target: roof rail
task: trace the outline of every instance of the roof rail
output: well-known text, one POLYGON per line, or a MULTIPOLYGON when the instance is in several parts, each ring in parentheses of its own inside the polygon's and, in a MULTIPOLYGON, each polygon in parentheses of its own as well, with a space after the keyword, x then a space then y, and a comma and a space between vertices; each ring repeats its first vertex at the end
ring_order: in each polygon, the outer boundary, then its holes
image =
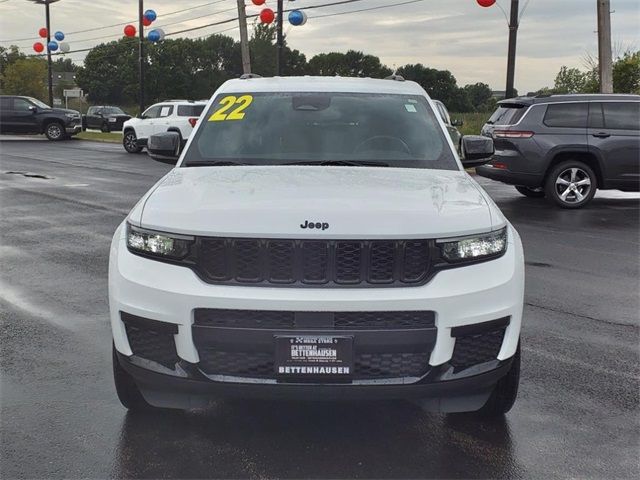
POLYGON ((243 80, 258 78, 262 78, 262 76, 258 74, 252 73, 245 73, 240 76, 240 79, 243 80))
POLYGON ((396 74, 392 74, 392 75, 385 77, 385 80, 391 80, 395 81, 404 82, 405 80, 405 78, 401 76, 396 74))

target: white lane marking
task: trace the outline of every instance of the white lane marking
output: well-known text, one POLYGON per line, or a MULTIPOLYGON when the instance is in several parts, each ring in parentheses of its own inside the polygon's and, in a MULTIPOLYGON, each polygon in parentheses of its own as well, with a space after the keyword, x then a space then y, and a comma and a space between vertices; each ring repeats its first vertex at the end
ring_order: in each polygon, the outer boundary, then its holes
POLYGON ((66 187, 86 187, 91 185, 89 184, 67 184, 62 186, 66 187))

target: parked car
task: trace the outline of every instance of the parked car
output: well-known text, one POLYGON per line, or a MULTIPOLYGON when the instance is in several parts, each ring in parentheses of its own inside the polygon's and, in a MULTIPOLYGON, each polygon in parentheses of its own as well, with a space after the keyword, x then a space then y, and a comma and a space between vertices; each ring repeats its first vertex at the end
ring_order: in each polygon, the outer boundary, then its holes
POLYGON ((132 118, 123 124, 123 146, 128 153, 139 153, 146 146, 149 136, 157 133, 169 131, 177 132, 180 136, 182 145, 187 141, 207 102, 200 101, 178 100, 171 100, 153 105, 146 110, 138 118, 132 118))
MULTIPOLYGON (((387 80, 329 77, 242 78, 225 82, 217 91, 174 168, 147 193, 118 228, 112 240, 109 271, 109 297, 113 342, 113 365, 116 390, 123 405, 133 410, 154 407, 197 408, 222 395, 292 398, 419 398, 424 408, 448 412, 480 410, 487 415, 503 415, 516 400, 520 363, 520 331, 523 308, 524 260, 520 237, 488 195, 462 168, 487 162, 494 150, 491 138, 466 135, 462 141, 466 156, 461 164, 424 89, 397 76, 387 80)), ((148 147, 151 158, 175 162, 183 140, 177 131, 150 135, 148 147)))
POLYGON ((553 95, 549 96, 515 98, 499 102, 498 108, 482 130, 482 134, 494 139, 496 150, 492 163, 475 169, 479 175, 513 185, 522 194, 529 197, 546 197, 555 204, 565 208, 579 208, 590 202, 598 189, 616 189, 624 191, 640 191, 640 95, 553 95))
POLYGON ((452 120, 449 113, 447 108, 441 101, 437 100, 433 100, 436 106, 436 108, 445 125, 454 145, 455 145, 460 153, 462 135, 457 127, 463 126, 463 121, 456 119, 452 120))
POLYGON ((50 140, 55 141, 62 140, 81 132, 81 117, 78 111, 59 108, 52 108, 35 98, 22 96, 9 96, 1 95, 0 100, 0 132, 4 134, 10 133, 15 134, 44 134, 50 140))
POLYGON ((83 116, 83 129, 98 129, 104 132, 118 131, 122 130, 123 124, 132 117, 118 107, 112 106, 93 106, 88 108, 86 115, 83 116))

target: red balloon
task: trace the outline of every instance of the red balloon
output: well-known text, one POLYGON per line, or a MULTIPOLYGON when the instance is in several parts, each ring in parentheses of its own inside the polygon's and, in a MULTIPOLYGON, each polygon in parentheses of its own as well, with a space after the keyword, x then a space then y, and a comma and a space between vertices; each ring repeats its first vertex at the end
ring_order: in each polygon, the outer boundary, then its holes
POLYGON ((42 27, 44 28, 40 28, 38 33, 41 38, 46 38, 48 33, 46 28, 42 27))
POLYGON ((44 46, 41 42, 37 42, 33 44, 33 48, 35 52, 39 53, 43 52, 44 48, 44 46))
POLYGON ((264 4, 265 2, 265 0, 252 0, 253 4, 259 6, 264 4))
POLYGON ((477 3, 482 7, 489 7, 493 6, 496 2, 496 0, 477 0, 477 3))
POLYGON ((268 8, 264 8, 260 13, 260 19, 262 23, 270 24, 271 23, 275 20, 275 14, 273 10, 268 8))
POLYGON ((142 20, 143 25, 148 27, 149 26, 152 24, 152 21, 147 19, 146 17, 143 17, 142 20))
POLYGON ((125 36, 130 37, 134 37, 136 34, 136 30, 135 26, 129 24, 124 27, 124 32, 125 36))

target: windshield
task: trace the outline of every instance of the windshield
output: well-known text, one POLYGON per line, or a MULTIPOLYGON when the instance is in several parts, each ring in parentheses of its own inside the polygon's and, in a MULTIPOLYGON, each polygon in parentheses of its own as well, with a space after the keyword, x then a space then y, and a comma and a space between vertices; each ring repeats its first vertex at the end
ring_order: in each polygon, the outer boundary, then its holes
POLYGON ((103 109, 103 114, 107 114, 118 115, 125 114, 125 112, 118 107, 107 107, 103 109))
POLYGON ((38 107, 44 109, 51 109, 51 107, 37 99, 30 97, 28 97, 29 101, 31 102, 38 107))
POLYGON ((214 164, 286 165, 291 164, 319 164, 362 165, 457 170, 458 166, 446 138, 425 98, 418 95, 330 93, 279 93, 225 94, 216 98, 184 157, 183 166, 214 164))

